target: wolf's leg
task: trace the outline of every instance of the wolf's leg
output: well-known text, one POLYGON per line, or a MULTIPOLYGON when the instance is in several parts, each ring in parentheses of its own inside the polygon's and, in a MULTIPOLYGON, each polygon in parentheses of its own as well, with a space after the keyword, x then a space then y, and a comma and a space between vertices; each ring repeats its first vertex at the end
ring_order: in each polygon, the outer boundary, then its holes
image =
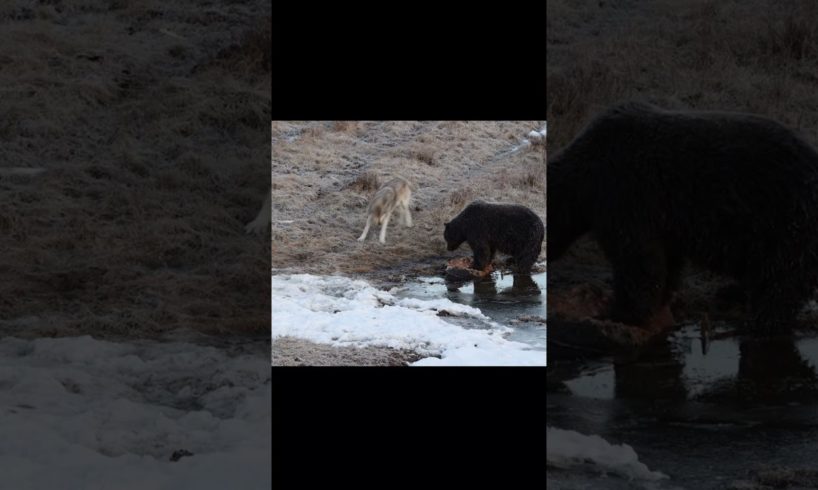
POLYGON ((383 220, 379 239, 380 243, 385 243, 387 225, 388 225, 390 218, 392 213, 390 212, 388 213, 387 213, 383 220))
POLYGON ((366 223, 363 232, 359 238, 356 240, 360 241, 364 241, 367 235, 370 228, 372 218, 372 214, 368 214, 366 223))
POLYGON ((408 227, 413 227, 413 224, 408 202, 404 204, 403 209, 404 213, 405 225, 408 227))

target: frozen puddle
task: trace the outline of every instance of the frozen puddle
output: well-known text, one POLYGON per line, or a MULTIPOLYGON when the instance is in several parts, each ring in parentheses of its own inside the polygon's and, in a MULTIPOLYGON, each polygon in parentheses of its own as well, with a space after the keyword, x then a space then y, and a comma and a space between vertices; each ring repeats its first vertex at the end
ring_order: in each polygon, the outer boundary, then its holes
POLYGON ((793 335, 762 337, 741 334, 739 326, 716 322, 706 332, 697 324, 683 325, 638 355, 592 359, 561 359, 550 371, 552 391, 548 393, 547 426, 599 434, 600 438, 548 428, 548 488, 583 488, 599 490, 664 489, 704 490, 782 488, 818 488, 814 471, 818 442, 818 340, 811 331, 799 331, 793 335), (671 478, 654 481, 657 469, 671 478))
POLYGON ((4 469, 3 488, 219 489, 228 488, 268 489, 272 483, 269 462, 271 456, 270 371, 264 357, 253 355, 232 356, 219 349, 178 342, 114 343, 86 337, 28 339, 0 338, 0 433, 0 460, 4 469), (193 453, 171 462, 171 456, 179 450, 193 453))
POLYGON ((475 307, 492 320, 501 324, 512 327, 506 339, 526 343, 535 349, 546 351, 546 325, 537 321, 523 321, 519 319, 546 319, 545 293, 546 289, 546 273, 534 274, 526 284, 539 289, 539 291, 519 290, 520 283, 515 286, 513 275, 501 276, 495 272, 490 280, 466 283, 455 290, 450 290, 442 277, 422 277, 416 282, 406 284, 396 294, 400 297, 411 297, 423 299, 446 298, 453 302, 475 307))
POLYGON ((493 320, 476 307, 457 303, 445 297, 414 297, 405 295, 397 288, 387 291, 378 290, 365 281, 339 276, 297 275, 272 275, 272 338, 290 336, 337 346, 378 346, 413 350, 426 356, 412 365, 545 365, 545 352, 528 343, 507 339, 514 329, 493 320))
POLYGON ((714 400, 734 399, 740 395, 756 401, 762 399, 783 404, 796 403, 814 403, 818 398, 818 375, 814 369, 818 364, 818 338, 801 336, 766 339, 743 338, 738 334, 726 335, 732 329, 722 325, 714 329, 714 338, 705 343, 698 323, 685 326, 670 334, 665 344, 655 346, 643 360, 617 364, 608 360, 584 361, 576 366, 576 374, 562 381, 572 394, 580 397, 607 400, 624 397, 624 394, 655 398, 662 394, 672 399, 697 400, 714 400))

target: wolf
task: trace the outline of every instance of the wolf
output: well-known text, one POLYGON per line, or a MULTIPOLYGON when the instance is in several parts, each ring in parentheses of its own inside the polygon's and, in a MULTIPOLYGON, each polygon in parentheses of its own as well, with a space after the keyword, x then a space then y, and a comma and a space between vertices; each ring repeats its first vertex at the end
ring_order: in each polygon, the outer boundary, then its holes
POLYGON ((412 191, 411 185, 408 180, 402 177, 395 177, 381 187, 370 201, 367 211, 367 218, 365 227, 358 241, 364 241, 368 233, 372 223, 381 224, 381 229, 379 237, 379 243, 385 243, 386 233, 386 229, 392 213, 397 208, 399 208, 404 218, 404 223, 406 227, 413 227, 409 206, 412 191))
POLYGON ((265 232, 269 228, 271 220, 271 190, 270 190, 256 218, 245 226, 246 233, 260 235, 265 232))

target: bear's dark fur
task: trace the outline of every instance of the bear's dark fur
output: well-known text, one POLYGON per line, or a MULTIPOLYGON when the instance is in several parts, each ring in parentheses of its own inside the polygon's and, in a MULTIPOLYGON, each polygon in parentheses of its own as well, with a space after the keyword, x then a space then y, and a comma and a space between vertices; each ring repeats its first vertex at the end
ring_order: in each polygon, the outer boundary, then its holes
POLYGON ((529 274, 534 263, 540 253, 544 234, 544 227, 540 218, 532 211, 524 206, 508 204, 493 204, 477 200, 471 203, 456 217, 445 225, 444 237, 450 251, 457 249, 465 240, 473 251, 474 260, 472 265, 474 269, 481 270, 490 264, 496 252, 498 251, 512 256, 518 273, 529 274))
POLYGON ((788 328, 818 283, 818 153, 793 132, 772 120, 749 114, 706 112, 671 112, 637 102, 612 108, 595 119, 572 143, 548 161, 548 259, 557 260, 580 235, 591 232, 612 264, 614 275, 614 299, 611 314, 613 320, 636 325, 647 325, 651 317, 667 306, 680 280, 681 268, 686 260, 739 281, 747 292, 751 315, 750 324, 765 330, 788 328))

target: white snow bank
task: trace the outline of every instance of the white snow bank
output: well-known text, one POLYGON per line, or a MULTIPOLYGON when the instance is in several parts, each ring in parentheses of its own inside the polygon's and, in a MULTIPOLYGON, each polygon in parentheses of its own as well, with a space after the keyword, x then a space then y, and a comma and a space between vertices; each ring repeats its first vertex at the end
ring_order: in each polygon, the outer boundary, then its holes
POLYGON ((0 434, 0 464, 3 468, 2 488, 173 489, 217 489, 232 488, 269 489, 271 485, 271 401, 270 372, 266 356, 231 356, 218 349, 182 343, 113 343, 86 337, 28 340, 0 338, 0 434), (169 457, 179 449, 194 453, 173 463, 169 457))
POLYGON ((298 275, 272 275, 272 338, 290 336, 338 346, 380 346, 413 350, 427 356, 441 356, 422 359, 414 365, 545 365, 545 352, 531 349, 531 345, 506 340, 503 335, 512 332, 510 328, 493 322, 476 308, 456 303, 444 298, 430 299, 398 298, 390 292, 378 290, 366 282, 339 276, 298 275), (470 318, 482 328, 466 328, 444 321, 438 314, 470 318))
POLYGON ((591 465, 607 472, 619 475, 628 479, 651 480, 658 480, 668 478, 666 474, 656 471, 650 471, 646 465, 640 462, 636 453, 632 447, 626 444, 618 445, 612 445, 599 436, 595 435, 585 435, 572 431, 549 427, 546 434, 547 448, 547 464, 555 467, 566 468, 574 466, 586 466, 591 465))
POLYGON ((528 133, 527 138, 528 140, 532 142, 532 144, 541 144, 544 139, 544 138, 543 134, 537 131, 532 131, 528 133))

